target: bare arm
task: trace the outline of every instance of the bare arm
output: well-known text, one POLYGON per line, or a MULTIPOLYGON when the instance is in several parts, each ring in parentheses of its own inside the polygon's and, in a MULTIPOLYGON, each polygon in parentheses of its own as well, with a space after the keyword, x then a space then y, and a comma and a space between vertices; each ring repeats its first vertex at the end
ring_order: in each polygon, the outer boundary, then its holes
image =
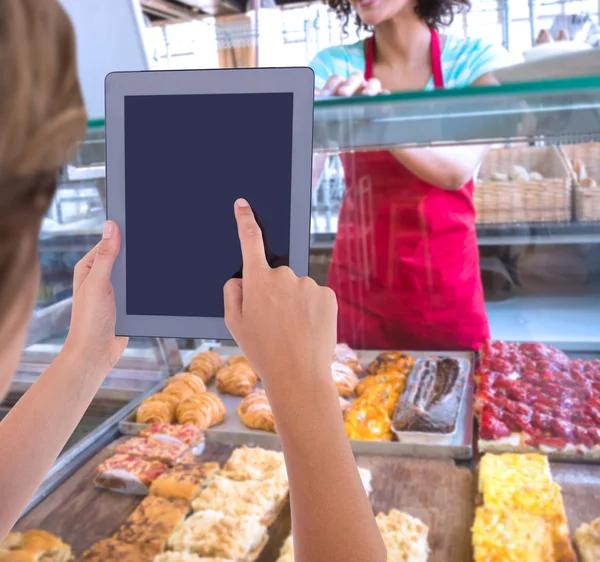
POLYGON ((250 361, 260 374, 274 414, 285 457, 289 480, 295 555, 296 562, 330 562, 337 559, 346 562, 386 562, 386 552, 369 501, 362 485, 342 420, 337 392, 331 376, 331 364, 336 338, 336 299, 332 291, 318 285, 308 278, 298 279, 289 268, 271 269, 266 262, 262 238, 250 207, 236 204, 236 213, 244 263, 244 280, 230 280, 225 287, 225 320, 230 331, 250 361))
POLYGON ((295 553, 297 562, 314 562, 340 560, 351 562, 385 562, 386 556, 370 503, 362 485, 344 427, 337 391, 332 381, 328 363, 320 377, 308 372, 300 372, 300 365, 290 372, 296 383, 284 377, 271 380, 266 388, 275 416, 285 456, 289 479, 295 553), (300 388, 298 380, 306 381, 300 388))
MULTIPOLYGON (((458 190, 469 181, 489 150, 488 145, 472 145, 470 146, 454 146, 430 148, 400 149, 390 151, 394 157, 416 176, 426 182, 447 190, 458 190)), ((492 74, 485 74, 473 83, 473 86, 484 85, 494 85, 499 84, 492 74)))
POLYGON ((0 424, 0 543, 24 510, 84 414, 105 377, 118 360, 127 344, 127 339, 114 337, 115 307, 110 278, 110 273, 121 242, 115 223, 108 223, 109 227, 105 232, 105 238, 75 267, 73 307, 70 332, 59 355, 11 410, 0 424))
POLYGON ((9 532, 28 504, 87 409, 99 387, 106 373, 95 371, 93 367, 61 353, 11 410, 0 424, 0 458, 4 460, 0 464, 0 495, 2 502, 0 513, 0 540, 9 532))

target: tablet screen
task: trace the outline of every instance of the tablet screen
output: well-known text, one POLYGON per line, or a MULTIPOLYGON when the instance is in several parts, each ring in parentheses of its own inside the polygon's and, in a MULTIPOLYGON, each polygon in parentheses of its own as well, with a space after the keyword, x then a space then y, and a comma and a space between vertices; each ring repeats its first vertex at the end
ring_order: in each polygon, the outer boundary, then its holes
POLYGON ((272 250, 279 256, 289 256, 292 155, 293 93, 261 93, 252 94, 151 95, 125 97, 125 172, 126 256, 126 313, 133 315, 224 317, 222 286, 241 268, 241 254, 233 210, 234 201, 241 196, 249 201, 267 233, 272 250))

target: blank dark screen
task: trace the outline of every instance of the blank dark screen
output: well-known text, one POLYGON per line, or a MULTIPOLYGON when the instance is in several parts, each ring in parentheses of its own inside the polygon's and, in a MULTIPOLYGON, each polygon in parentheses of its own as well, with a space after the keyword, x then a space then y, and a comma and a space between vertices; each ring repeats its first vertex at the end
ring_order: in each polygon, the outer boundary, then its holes
POLYGON ((289 254, 291 189, 293 93, 260 94, 129 96, 125 98, 126 286, 126 310, 129 315, 224 317, 222 286, 241 267, 241 253, 233 209, 234 201, 241 196, 247 199, 265 228, 274 253, 282 256, 289 254))

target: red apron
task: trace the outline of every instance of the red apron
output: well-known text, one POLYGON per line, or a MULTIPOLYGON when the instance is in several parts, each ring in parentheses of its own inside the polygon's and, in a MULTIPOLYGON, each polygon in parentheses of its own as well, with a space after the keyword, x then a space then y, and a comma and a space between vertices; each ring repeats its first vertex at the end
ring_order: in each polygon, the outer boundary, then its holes
MULTIPOLYGON (((472 180, 457 191, 447 191, 422 181, 408 170, 388 151, 343 154, 341 158, 345 173, 346 193, 340 213, 328 284, 337 294, 339 308, 338 340, 360 349, 475 350, 490 336, 479 270, 479 257, 475 226, 475 211, 472 199, 474 184, 472 180)), ((431 53, 434 84, 436 88, 444 88, 439 35, 432 29, 431 53)), ((374 37, 367 42, 365 80, 372 78, 374 51, 374 37)))

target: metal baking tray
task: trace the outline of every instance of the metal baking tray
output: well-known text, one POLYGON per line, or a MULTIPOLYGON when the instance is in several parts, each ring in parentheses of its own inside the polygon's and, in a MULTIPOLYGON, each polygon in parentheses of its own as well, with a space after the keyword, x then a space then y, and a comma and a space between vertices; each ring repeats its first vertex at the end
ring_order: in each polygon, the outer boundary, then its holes
POLYGON ((417 444, 421 443, 426 444, 450 445, 455 441, 461 419, 461 413, 463 410, 465 398, 467 395, 467 390, 471 361, 451 355, 447 353, 442 355, 430 355, 427 359, 440 359, 444 357, 450 357, 458 360, 460 370, 459 377, 463 379, 460 394, 454 431, 445 433, 427 432, 401 431, 395 429, 392 422, 392 430, 399 442, 406 444, 417 444))
MULTIPOLYGON (((473 403, 474 373, 474 355, 468 352, 441 352, 437 351, 417 352, 406 351, 415 358, 428 358, 434 356, 451 356, 464 362, 468 377, 465 382, 463 399, 460 407, 455 431, 449 439, 445 439, 440 442, 432 442, 431 438, 413 442, 385 441, 368 441, 350 440, 354 454, 363 454, 391 456, 445 457, 464 460, 471 459, 473 454, 473 403)), ((243 398, 219 393, 212 382, 207 388, 212 392, 219 395, 226 407, 227 415, 222 423, 207 430, 205 434, 207 443, 212 441, 236 445, 252 445, 277 449, 281 448, 279 437, 275 434, 247 428, 237 416, 236 411, 243 398)), ((135 413, 124 420, 119 425, 122 434, 137 435, 146 425, 135 423, 135 413)), ((355 350, 362 364, 368 365, 382 350, 365 351, 355 350)), ((230 355, 242 354, 238 347, 215 347, 214 350, 226 358, 230 355)))

